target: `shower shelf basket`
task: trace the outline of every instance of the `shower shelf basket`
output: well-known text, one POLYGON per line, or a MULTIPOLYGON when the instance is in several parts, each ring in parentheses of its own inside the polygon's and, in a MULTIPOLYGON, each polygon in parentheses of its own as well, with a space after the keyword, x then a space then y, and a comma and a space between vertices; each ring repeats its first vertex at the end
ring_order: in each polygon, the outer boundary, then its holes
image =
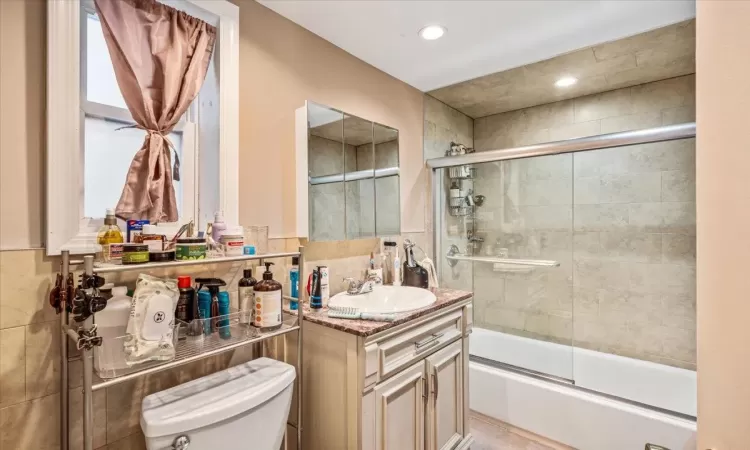
POLYGON ((462 165, 462 166, 449 167, 448 174, 450 179, 471 180, 476 178, 476 169, 470 165, 462 165))

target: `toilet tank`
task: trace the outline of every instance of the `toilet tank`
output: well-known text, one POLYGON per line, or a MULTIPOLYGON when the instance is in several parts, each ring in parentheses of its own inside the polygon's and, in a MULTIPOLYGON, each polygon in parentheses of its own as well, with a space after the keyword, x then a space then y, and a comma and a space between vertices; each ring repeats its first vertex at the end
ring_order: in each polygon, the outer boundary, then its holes
POLYGON ((294 367, 286 363, 267 358, 260 358, 244 364, 147 396, 142 403, 141 427, 145 436, 148 450, 171 448, 177 439, 190 442, 188 449, 257 450, 278 450, 283 438, 292 397, 293 383, 296 375, 294 367))

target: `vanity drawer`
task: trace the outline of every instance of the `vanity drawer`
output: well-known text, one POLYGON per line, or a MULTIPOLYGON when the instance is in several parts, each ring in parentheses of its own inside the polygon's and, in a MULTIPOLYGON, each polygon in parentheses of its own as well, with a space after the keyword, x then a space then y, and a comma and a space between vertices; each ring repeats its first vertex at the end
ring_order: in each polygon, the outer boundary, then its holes
POLYGON ((412 329, 408 329, 380 343, 377 350, 378 368, 378 379, 382 380, 399 371, 403 368, 422 358, 448 343, 453 341, 461 336, 462 316, 462 310, 458 310, 412 329))

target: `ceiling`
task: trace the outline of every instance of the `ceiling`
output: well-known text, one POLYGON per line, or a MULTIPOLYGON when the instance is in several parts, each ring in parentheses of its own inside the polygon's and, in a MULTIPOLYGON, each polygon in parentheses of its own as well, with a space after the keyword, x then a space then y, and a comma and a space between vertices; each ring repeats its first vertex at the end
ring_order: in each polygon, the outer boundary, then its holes
POLYGON ((695 20, 691 19, 637 35, 560 55, 547 60, 484 76, 443 88, 428 92, 432 96, 471 117, 476 118, 553 102, 612 90, 689 74, 695 73, 695 20), (577 83, 568 87, 557 87, 554 82, 564 76, 577 78, 577 83))
POLYGON ((529 64, 579 49, 629 36, 695 17, 695 0, 540 0, 536 1, 514 0, 493 1, 479 0, 453 1, 448 0, 402 1, 277 0, 259 0, 262 4, 379 69, 425 92, 482 76, 529 64), (435 41, 424 41, 418 35, 418 30, 429 24, 441 24, 449 30, 444 37, 435 41))

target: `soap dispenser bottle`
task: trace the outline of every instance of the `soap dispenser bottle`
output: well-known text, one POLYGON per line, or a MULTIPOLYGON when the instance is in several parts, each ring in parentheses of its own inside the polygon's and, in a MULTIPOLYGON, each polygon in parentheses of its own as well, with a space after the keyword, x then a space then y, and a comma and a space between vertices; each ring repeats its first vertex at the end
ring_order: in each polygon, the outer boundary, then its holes
POLYGON ((265 262, 266 270, 263 274, 263 279, 254 285, 255 303, 255 312, 253 321, 253 325, 259 328, 263 331, 270 331, 280 328, 282 324, 282 286, 278 281, 274 280, 270 267, 273 263, 265 262))
POLYGON ((403 285, 427 289, 429 286, 429 276, 427 270, 416 263, 413 251, 414 244, 408 240, 404 240, 404 248, 407 260, 403 270, 403 285))

